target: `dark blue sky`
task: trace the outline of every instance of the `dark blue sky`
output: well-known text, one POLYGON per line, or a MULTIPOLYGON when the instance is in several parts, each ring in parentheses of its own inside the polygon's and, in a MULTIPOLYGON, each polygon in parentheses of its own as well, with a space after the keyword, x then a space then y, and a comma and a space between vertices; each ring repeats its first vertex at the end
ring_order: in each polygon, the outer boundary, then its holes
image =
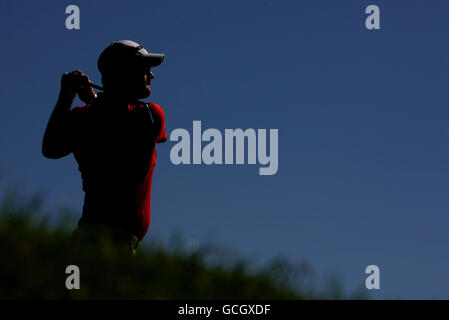
POLYGON ((47 193, 49 207, 67 205, 80 212, 83 198, 79 173, 73 155, 57 161, 44 159, 40 152, 42 135, 57 97, 61 73, 77 69, 85 71, 95 83, 101 83, 96 61, 102 49, 114 40, 133 39, 150 50, 167 54, 164 63, 156 69, 151 100, 164 107, 168 135, 175 128, 192 129, 192 120, 201 120, 203 128, 275 128, 279 129, 279 170, 275 176, 259 176, 257 165, 211 166, 175 166, 170 162, 169 153, 174 143, 169 141, 159 146, 152 195, 152 220, 148 237, 165 237, 180 229, 190 243, 223 242, 260 261, 280 254, 295 260, 307 259, 320 273, 335 272, 342 276, 346 289, 351 290, 365 279, 364 268, 370 264, 379 265, 381 272, 381 290, 371 295, 376 298, 449 298, 448 202, 449 180, 448 161, 449 77, 449 2, 445 1, 319 1, 73 1, 46 2, 2 1, 0 6, 2 50, 0 54, 1 71, 0 167, 3 172, 3 184, 14 183, 47 193), (381 12, 381 31, 365 30, 365 7, 370 4, 379 5, 381 12), (67 30, 65 9, 68 4, 77 4, 81 12, 81 30, 67 30))

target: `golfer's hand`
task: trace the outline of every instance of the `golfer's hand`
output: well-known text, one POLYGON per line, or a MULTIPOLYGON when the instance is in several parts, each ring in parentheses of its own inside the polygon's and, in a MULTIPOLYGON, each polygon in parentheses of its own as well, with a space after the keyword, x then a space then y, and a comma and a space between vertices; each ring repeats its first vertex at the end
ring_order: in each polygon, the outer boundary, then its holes
POLYGON ((69 73, 64 73, 61 78, 61 95, 66 99, 73 100, 78 92, 79 97, 83 102, 88 103, 92 102, 95 98, 96 94, 93 88, 88 85, 89 79, 87 75, 79 70, 68 72, 69 73))

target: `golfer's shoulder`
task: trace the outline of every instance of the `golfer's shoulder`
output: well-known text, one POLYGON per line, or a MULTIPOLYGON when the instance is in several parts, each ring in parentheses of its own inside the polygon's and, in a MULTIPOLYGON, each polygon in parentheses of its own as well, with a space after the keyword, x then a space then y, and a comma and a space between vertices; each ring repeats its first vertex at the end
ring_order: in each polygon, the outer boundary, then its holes
POLYGON ((162 121, 160 122, 164 122, 165 121, 165 117, 163 108, 158 104, 154 102, 149 102, 148 105, 154 115, 162 121))

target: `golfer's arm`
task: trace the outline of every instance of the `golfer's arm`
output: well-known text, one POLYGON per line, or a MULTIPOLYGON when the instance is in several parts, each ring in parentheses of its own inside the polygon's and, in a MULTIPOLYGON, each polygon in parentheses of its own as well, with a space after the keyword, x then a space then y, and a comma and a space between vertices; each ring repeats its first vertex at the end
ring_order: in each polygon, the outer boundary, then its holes
POLYGON ((67 97, 66 95, 60 94, 56 105, 51 115, 44 134, 42 146, 42 153, 46 158, 57 159, 66 156, 72 152, 70 135, 71 133, 70 111, 74 98, 67 97))

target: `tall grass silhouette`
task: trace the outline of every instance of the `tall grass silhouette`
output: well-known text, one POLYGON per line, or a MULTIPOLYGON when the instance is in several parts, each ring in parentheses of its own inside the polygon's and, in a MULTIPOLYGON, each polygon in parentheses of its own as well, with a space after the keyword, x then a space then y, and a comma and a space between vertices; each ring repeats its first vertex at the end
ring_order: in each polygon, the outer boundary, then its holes
MULTIPOLYGON (((329 289, 320 291, 315 288, 313 267, 306 263, 294 264, 283 258, 272 259, 265 267, 254 268, 246 259, 231 257, 221 246, 214 244, 206 244, 192 250, 185 246, 182 237, 178 235, 168 245, 156 240, 152 240, 142 246, 135 257, 129 257, 119 253, 106 241, 98 248, 73 246, 70 229, 67 223, 53 221, 43 207, 43 195, 21 196, 16 192, 10 190, 3 193, 0 210, 0 299, 323 299, 346 299, 337 281, 332 284, 329 289), (76 264, 80 269, 80 290, 68 290, 65 286, 66 277, 65 270, 68 264, 76 264)), ((366 298, 363 294, 357 293, 350 298, 366 298)))

